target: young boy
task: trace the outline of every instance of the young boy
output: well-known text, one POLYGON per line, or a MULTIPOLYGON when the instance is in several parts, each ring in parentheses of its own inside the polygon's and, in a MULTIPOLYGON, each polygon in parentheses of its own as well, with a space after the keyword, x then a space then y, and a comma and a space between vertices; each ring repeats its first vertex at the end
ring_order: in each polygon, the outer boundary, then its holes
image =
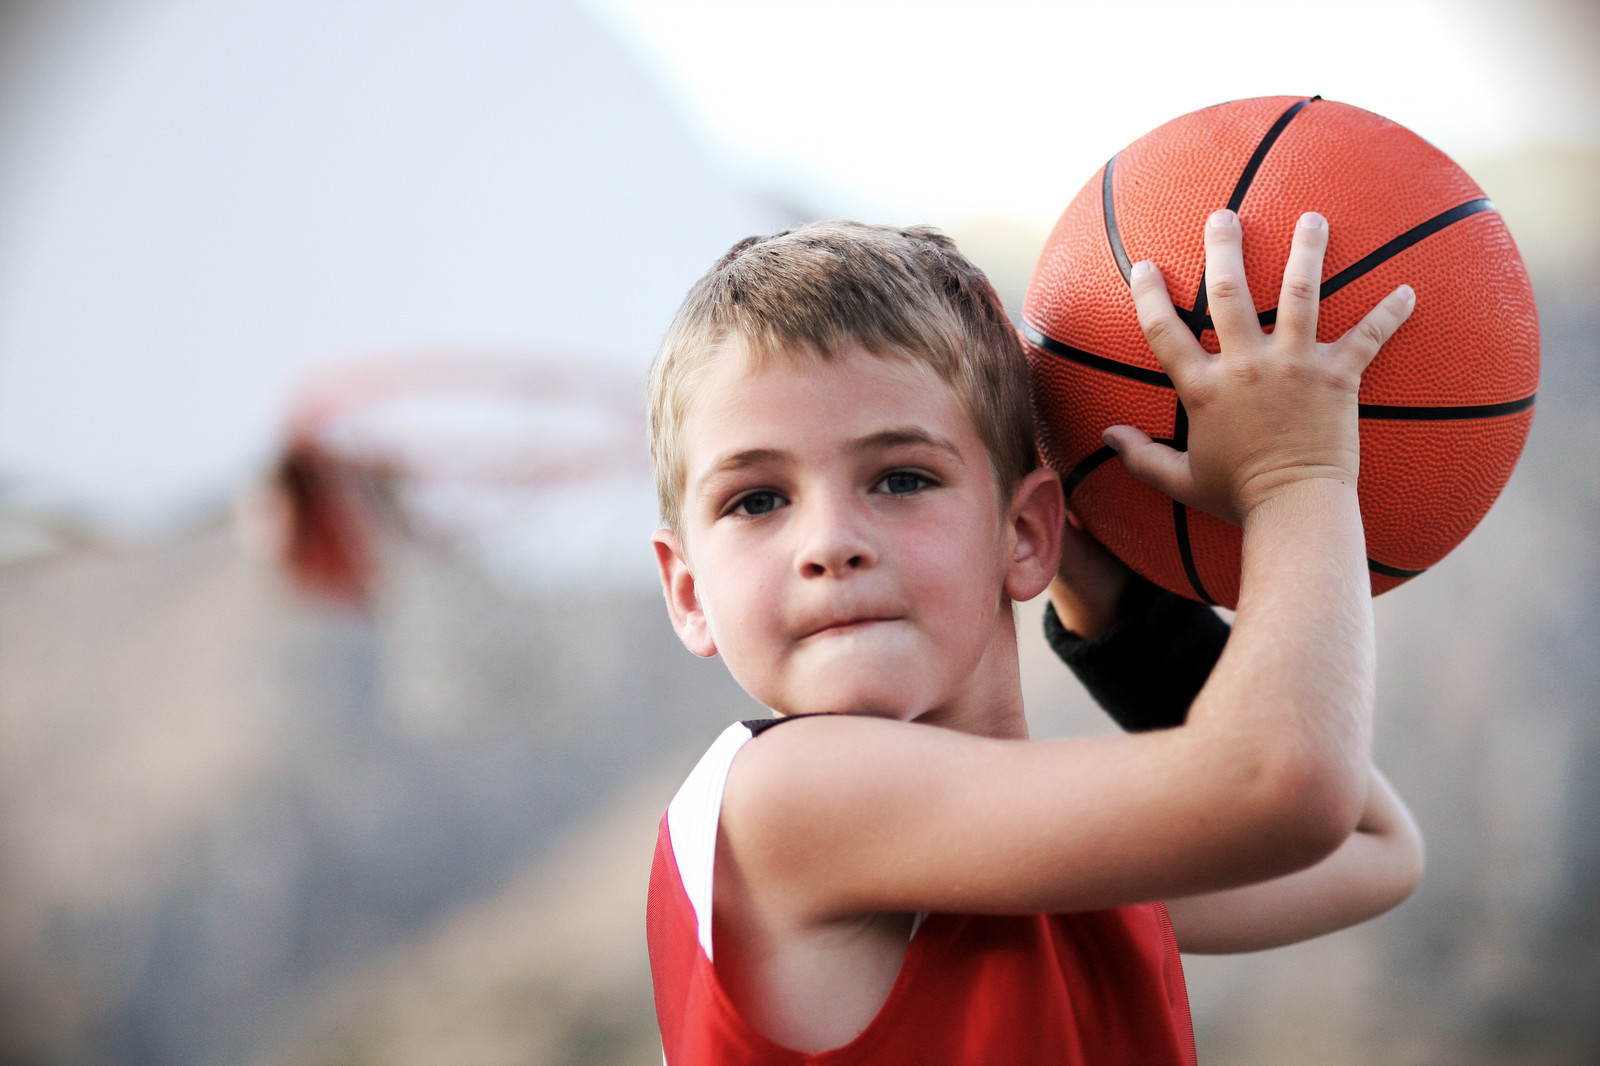
POLYGON ((1176 454, 1127 426, 1105 431, 1132 475, 1244 528, 1242 591, 1234 628, 1221 652, 1220 622, 1158 599, 1067 521, 1059 478, 1036 464, 1023 355, 998 300, 980 273, 937 233, 828 222, 738 244, 690 291, 651 372, 651 442, 665 525, 653 539, 672 623, 695 655, 721 654, 739 684, 780 717, 730 726, 689 777, 663 819, 651 884, 649 934, 658 1016, 669 1066, 734 1063, 1192 1063, 1193 1042, 1177 951, 1244 951, 1312 937, 1376 915, 1410 894, 1420 873, 1420 842, 1404 808, 1369 767, 1374 643, 1356 484, 1358 376, 1412 306, 1403 287, 1332 345, 1314 340, 1325 222, 1308 214, 1295 233, 1273 333, 1262 333, 1245 285, 1239 220, 1223 210, 1206 225, 1208 295, 1223 354, 1208 356, 1179 321, 1153 264, 1135 267, 1131 287, 1142 325, 1190 416, 1189 452, 1176 454), (1011 605, 1052 587, 1052 642, 1133 725, 1177 725, 1115 737, 1028 742, 1011 605))

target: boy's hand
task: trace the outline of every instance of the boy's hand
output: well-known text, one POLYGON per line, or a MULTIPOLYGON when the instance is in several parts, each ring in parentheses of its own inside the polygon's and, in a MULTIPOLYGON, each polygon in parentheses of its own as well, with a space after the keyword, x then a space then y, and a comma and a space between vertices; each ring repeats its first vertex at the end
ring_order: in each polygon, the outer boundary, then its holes
POLYGON ((1050 598, 1064 627, 1084 639, 1094 639, 1115 622, 1120 602, 1132 571, 1089 534, 1075 514, 1068 510, 1063 531, 1062 550, 1056 576, 1049 588, 1050 598))
POLYGON ((1182 453, 1156 443, 1135 427, 1115 426, 1105 431, 1105 441, 1119 452, 1130 473, 1185 504, 1241 525, 1257 505, 1297 482, 1323 477, 1353 484, 1359 470, 1358 392, 1361 373, 1414 307, 1414 295, 1407 285, 1395 290, 1344 336, 1329 344, 1316 343, 1320 278, 1328 231, 1322 216, 1307 212, 1298 222, 1286 266, 1273 333, 1262 331, 1246 282, 1240 222, 1232 210, 1214 212, 1206 225, 1206 290, 1221 353, 1210 355, 1177 316, 1159 269, 1147 261, 1132 268, 1131 287, 1141 325, 1156 357, 1174 383, 1189 419, 1188 450, 1182 453))

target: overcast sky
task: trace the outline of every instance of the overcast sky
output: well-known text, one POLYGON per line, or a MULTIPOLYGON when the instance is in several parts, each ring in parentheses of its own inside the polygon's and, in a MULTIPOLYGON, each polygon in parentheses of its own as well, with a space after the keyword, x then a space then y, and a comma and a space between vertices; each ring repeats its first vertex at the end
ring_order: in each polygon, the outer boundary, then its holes
MULTIPOLYGON (((350 354, 443 351, 579 352, 642 368, 687 283, 736 236, 777 225, 781 216, 750 192, 786 198, 802 211, 945 226, 984 264, 976 235, 1003 232, 1030 249, 1097 166, 1131 140, 1181 113, 1236 97, 1315 93, 1368 108, 1408 125, 1463 161, 1553 141, 1600 149, 1600 5, 1591 0, 1193 0, 942 3, 937 0, 492 0, 0 0, 0 361, 0 496, 64 498, 126 512, 172 513, 173 503, 213 497, 267 461, 285 419, 294 375, 350 354)), ((1539 193, 1537 204, 1593 202, 1586 177, 1565 200, 1539 193)), ((1555 226, 1582 233, 1565 206, 1549 209, 1555 226)))
POLYGON ((1374 110, 1411 127, 1461 160, 1541 141, 1600 145, 1600 5, 1590 0, 1343 0, 1338 4, 1269 0, 1158 0, 950 3, 933 0, 588 0, 657 71, 710 150, 744 180, 820 209, 896 221, 1010 218, 1034 227, 1049 222, 1104 159, 1147 130, 1187 111, 1237 97, 1318 94, 1374 110))

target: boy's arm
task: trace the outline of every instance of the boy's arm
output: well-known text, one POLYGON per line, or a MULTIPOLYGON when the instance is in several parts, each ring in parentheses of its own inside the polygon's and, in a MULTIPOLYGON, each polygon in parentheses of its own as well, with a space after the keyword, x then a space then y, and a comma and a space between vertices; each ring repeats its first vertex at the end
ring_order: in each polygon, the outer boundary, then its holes
MULTIPOLYGON (((1114 720, 1129 732, 1178 726, 1220 655, 1229 633, 1229 625, 1202 604, 1173 595, 1132 573, 1092 541, 1063 558, 1045 617, 1045 639, 1114 720), (1063 625, 1062 614, 1095 633, 1087 639, 1063 625)), ((1217 954, 1268 949, 1333 932, 1379 915, 1409 897, 1423 874, 1424 846, 1420 832, 1401 799, 1374 766, 1365 809, 1354 833, 1329 857, 1306 870, 1250 886, 1166 901, 1182 951, 1217 954)))
MULTIPOLYGON (((1229 635, 1229 625, 1207 607, 1165 591, 1131 572, 1092 541, 1064 556, 1045 616, 1045 639, 1116 722, 1129 732, 1182 725, 1190 703, 1219 657, 1229 635), (1086 638, 1063 625, 1063 614, 1093 634, 1086 638)), ((1411 814, 1383 776, 1373 766, 1363 813, 1355 831, 1332 855, 1306 870, 1250 886, 1166 901, 1180 947, 1185 952, 1222 953, 1262 950, 1302 941, 1365 921, 1399 904, 1415 890, 1424 869, 1424 843, 1411 814)), ((1086 535, 1069 527, 1068 537, 1086 535)))
POLYGON ((1190 415, 1190 452, 1176 454, 1126 426, 1106 432, 1130 472, 1183 501, 1243 526, 1242 591, 1233 635, 1183 728, 1130 736, 1023 744, 864 718, 809 719, 786 727, 739 753, 725 793, 717 862, 797 924, 813 924, 885 909, 1017 913, 1082 910, 1235 887, 1307 868, 1338 849, 1357 824, 1366 800, 1373 670, 1370 593, 1355 485, 1358 445, 1355 400, 1361 370, 1411 309, 1408 291, 1394 293, 1339 342, 1315 342, 1316 293, 1327 229, 1315 218, 1297 228, 1273 334, 1262 334, 1246 287, 1237 218, 1221 212, 1207 229, 1208 292, 1224 355, 1207 355, 1176 316, 1159 272, 1143 263, 1131 280, 1140 320, 1190 415))
POLYGON ((1331 855, 1308 869, 1255 885, 1166 901, 1181 951, 1196 953, 1228 953, 1260 950, 1290 944, 1342 929, 1379 915, 1406 900, 1421 879, 1424 863, 1423 839, 1409 811, 1375 766, 1371 771, 1366 807, 1354 833, 1331 855))

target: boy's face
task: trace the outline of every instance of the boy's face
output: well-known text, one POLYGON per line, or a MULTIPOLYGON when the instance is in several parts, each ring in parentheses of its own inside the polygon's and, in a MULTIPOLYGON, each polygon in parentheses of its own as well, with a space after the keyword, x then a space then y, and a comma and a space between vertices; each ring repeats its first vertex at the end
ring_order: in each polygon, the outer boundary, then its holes
POLYGON ((720 653, 738 682, 761 703, 783 713, 862 711, 905 719, 961 715, 1016 675, 1015 639, 1005 594, 1031 596, 1041 589, 1015 581, 1018 555, 1039 554, 1001 504, 987 452, 955 394, 943 382, 908 362, 855 349, 831 361, 778 359, 753 370, 737 352, 722 352, 704 374, 684 424, 685 493, 679 536, 663 529, 655 541, 673 623, 689 649, 701 655, 720 653))

